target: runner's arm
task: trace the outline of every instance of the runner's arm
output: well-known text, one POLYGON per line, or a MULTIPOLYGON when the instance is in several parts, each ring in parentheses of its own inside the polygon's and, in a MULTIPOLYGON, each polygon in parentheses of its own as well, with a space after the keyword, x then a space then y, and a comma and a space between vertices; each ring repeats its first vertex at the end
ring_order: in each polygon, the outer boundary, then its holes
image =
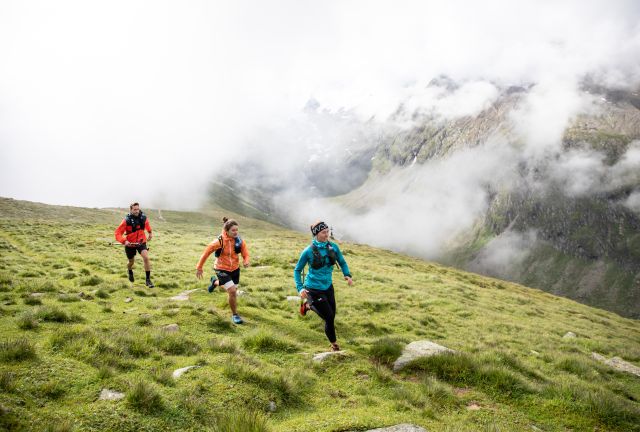
POLYGON ((294 278, 296 286, 297 291, 300 293, 304 288, 302 280, 301 273, 304 268, 308 263, 308 259, 307 248, 305 248, 301 254, 299 259, 295 267, 294 272, 294 278))
POLYGON ((123 219, 119 226, 115 229, 114 233, 115 235, 115 239, 122 244, 125 244, 126 240, 126 236, 124 234, 126 230, 126 221, 123 219))

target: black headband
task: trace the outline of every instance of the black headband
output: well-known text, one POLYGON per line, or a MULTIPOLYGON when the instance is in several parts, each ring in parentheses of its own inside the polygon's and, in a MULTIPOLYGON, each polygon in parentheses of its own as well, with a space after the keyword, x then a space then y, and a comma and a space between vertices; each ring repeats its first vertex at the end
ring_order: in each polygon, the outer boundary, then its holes
POLYGON ((324 222, 320 222, 315 225, 311 227, 311 231, 313 235, 314 236, 315 236, 320 232, 330 227, 324 222))

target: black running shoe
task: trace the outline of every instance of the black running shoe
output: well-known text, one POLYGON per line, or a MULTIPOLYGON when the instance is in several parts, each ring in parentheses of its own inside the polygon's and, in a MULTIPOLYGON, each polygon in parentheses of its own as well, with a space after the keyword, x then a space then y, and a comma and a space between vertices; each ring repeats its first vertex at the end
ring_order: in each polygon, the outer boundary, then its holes
POLYGON ((128 272, 128 277, 129 281, 133 283, 134 281, 134 276, 133 271, 129 269, 128 272))
POLYGON ((210 278, 210 284, 207 289, 209 293, 212 293, 218 285, 216 282, 217 280, 215 275, 210 278))
POLYGON ((150 279, 146 279, 146 282, 145 283, 148 288, 154 288, 154 285, 150 279))

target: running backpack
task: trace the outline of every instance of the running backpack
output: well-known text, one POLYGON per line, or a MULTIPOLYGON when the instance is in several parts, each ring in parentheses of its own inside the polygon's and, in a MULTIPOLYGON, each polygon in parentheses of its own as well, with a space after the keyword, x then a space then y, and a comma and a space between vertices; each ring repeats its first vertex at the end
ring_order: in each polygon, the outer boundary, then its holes
POLYGON ((326 264, 317 246, 312 243, 311 248, 313 255, 313 259, 310 265, 314 269, 319 269, 325 266, 325 265, 329 267, 334 265, 337 261, 335 250, 331 242, 328 242, 327 247, 328 252, 326 256, 327 260, 326 264))
POLYGON ((125 220, 127 225, 131 231, 131 233, 135 232, 139 230, 144 230, 147 217, 142 211, 137 218, 129 213, 126 215, 125 220))
MULTIPOLYGON (((235 240, 234 246, 234 250, 237 255, 241 252, 242 244, 243 240, 238 235, 235 240)), ((221 247, 214 252, 215 256, 218 257, 221 255, 224 246, 223 239, 222 235, 221 235, 217 237, 221 247)))

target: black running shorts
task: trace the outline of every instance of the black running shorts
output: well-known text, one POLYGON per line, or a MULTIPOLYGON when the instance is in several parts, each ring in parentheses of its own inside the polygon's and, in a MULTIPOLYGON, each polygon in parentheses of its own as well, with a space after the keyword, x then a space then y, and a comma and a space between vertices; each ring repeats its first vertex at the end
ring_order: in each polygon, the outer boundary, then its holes
POLYGON ((233 285, 238 285, 240 276, 240 268, 233 271, 221 270, 215 270, 217 278, 219 279, 219 285, 227 289, 233 285))
POLYGON ((147 250, 147 246, 145 242, 135 247, 129 247, 125 246, 125 252, 128 259, 132 259, 136 256, 136 252, 142 253, 142 251, 147 250))

